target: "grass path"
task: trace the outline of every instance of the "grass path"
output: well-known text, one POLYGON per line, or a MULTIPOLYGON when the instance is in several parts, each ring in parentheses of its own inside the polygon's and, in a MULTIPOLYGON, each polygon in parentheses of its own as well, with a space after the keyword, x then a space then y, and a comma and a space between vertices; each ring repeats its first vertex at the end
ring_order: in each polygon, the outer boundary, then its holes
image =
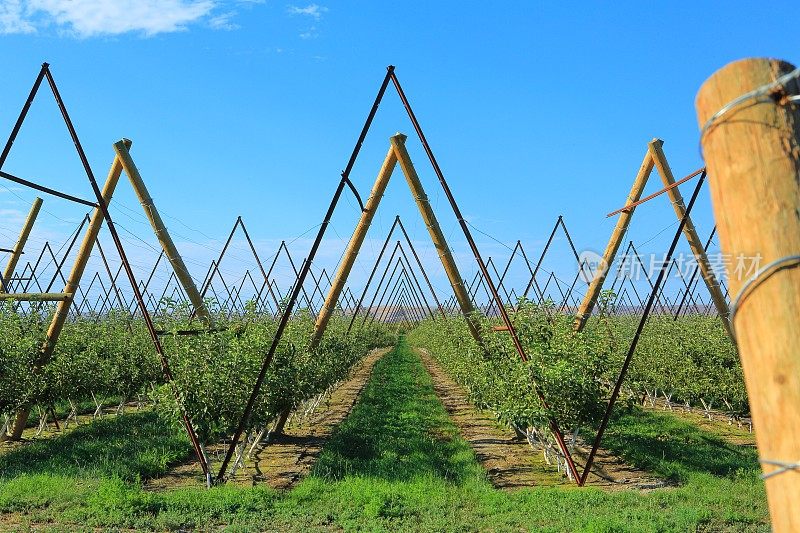
MULTIPOLYGON (((718 452, 719 441, 677 419, 663 432, 658 429, 666 421, 643 412, 620 418, 608 440, 631 460, 649 461, 651 470, 680 478, 683 487, 643 492, 553 487, 525 489, 512 493, 495 490, 436 398, 430 378, 419 359, 404 342, 378 362, 358 404, 330 440, 309 477, 290 491, 280 492, 264 486, 251 487, 223 486, 208 490, 189 488, 157 493, 144 491, 135 479, 138 472, 154 470, 152 457, 143 451, 171 441, 170 429, 143 413, 106 421, 113 426, 118 420, 143 421, 154 424, 137 434, 136 447, 129 448, 127 459, 116 464, 113 459, 122 455, 123 443, 115 456, 106 456, 105 469, 92 468, 88 463, 70 466, 77 448, 59 448, 60 439, 52 439, 52 449, 23 458, 19 449, 4 455, 0 475, 0 525, 5 529, 49 526, 66 531, 100 528, 217 530, 222 526, 235 531, 336 531, 340 530, 403 531, 769 531, 762 482, 758 479, 757 465, 750 456, 728 453, 709 468, 703 461, 718 452), (56 463, 47 463, 46 453, 61 454, 56 463), (699 448, 686 454, 685 444, 699 448), (645 454, 649 446, 657 446, 651 455, 645 454)), ((95 436, 113 442, 125 440, 109 426, 95 436)), ((83 437, 91 441, 94 424, 86 427, 83 437)))

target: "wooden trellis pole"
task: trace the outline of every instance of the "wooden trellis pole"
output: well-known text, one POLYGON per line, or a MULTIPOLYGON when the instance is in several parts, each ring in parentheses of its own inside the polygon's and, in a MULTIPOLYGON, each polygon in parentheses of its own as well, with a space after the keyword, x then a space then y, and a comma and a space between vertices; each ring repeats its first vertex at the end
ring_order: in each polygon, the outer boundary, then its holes
MULTIPOLYGON (((631 221, 635 207, 621 212, 603 255, 602 262, 594 276, 576 314, 574 325, 576 331, 582 330, 591 314, 595 304, 599 296, 608 273, 631 221)), ((651 151, 647 151, 626 201, 626 206, 636 203, 640 198, 646 184, 654 167, 654 163, 651 151)))
POLYGON ((9 281, 13 275, 15 269, 37 217, 43 202, 42 198, 36 197, 33 203, 11 255, 9 259, 2 277, 2 282, 0 285, 0 293, 8 291, 9 281))
MULTIPOLYGON (((35 363, 35 368, 40 368, 48 363, 52 356, 58 339, 68 316, 72 300, 71 295, 76 293, 104 219, 103 211, 95 207, 81 245, 64 289, 64 294, 70 296, 59 301, 46 335, 46 340, 35 363)), ((123 169, 120 158, 115 156, 102 191, 102 198, 107 205, 110 203, 123 169)), ((18 440, 24 431, 30 412, 30 406, 25 406, 17 412, 11 435, 12 440, 18 440)), ((129 140, 126 146, 130 146, 129 140)))
POLYGON ((471 334, 478 344, 482 345, 480 333, 470 317, 475 310, 471 299, 470 299, 448 245, 406 148, 405 145, 406 135, 398 134, 389 139, 396 152, 398 161, 404 174, 432 240, 454 292, 455 296, 464 315, 471 334))
POLYGON ((130 154, 127 146, 131 141, 122 140, 114 143, 114 150, 125 172, 128 176, 132 186, 140 202, 158 240, 179 281, 187 294, 195 310, 196 315, 205 322, 210 322, 210 317, 202 297, 189 273, 185 264, 164 224, 151 196, 130 154))
POLYGON ((739 348, 759 452, 766 478, 766 488, 773 530, 777 532, 800 532, 800 348, 800 151, 800 86, 794 66, 782 61, 758 58, 735 61, 713 74, 702 86, 697 96, 696 106, 704 156, 709 170, 711 195, 722 251, 735 259, 729 268, 732 322, 739 348), (732 271, 739 256, 746 258, 760 257, 759 272, 743 274, 732 271))
POLYGON ((323 336, 328 323, 346 283, 370 226, 390 179, 392 173, 397 163, 397 157, 394 149, 390 148, 379 172, 363 211, 346 250, 316 321, 315 328, 311 343, 312 348, 318 345, 323 336))
MULTIPOLYGON (((683 233, 697 262, 699 270, 708 289, 715 307, 729 336, 733 339, 733 334, 730 326, 728 306, 717 279, 710 265, 705 251, 705 247, 698 234, 690 218, 688 218, 684 225, 683 233)), ((686 211, 686 206, 678 187, 669 187, 676 182, 663 151, 663 140, 654 140, 649 143, 648 147, 653 159, 656 168, 665 186, 675 213, 679 220, 683 218, 686 211)))

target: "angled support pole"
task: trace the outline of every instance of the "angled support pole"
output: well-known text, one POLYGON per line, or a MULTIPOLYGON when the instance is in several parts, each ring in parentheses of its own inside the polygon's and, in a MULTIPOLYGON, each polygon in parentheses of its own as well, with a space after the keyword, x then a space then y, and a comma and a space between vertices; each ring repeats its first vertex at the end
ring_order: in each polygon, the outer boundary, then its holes
POLYGON ((360 250, 397 162, 394 150, 389 149, 372 189, 364 209, 361 213, 359 221, 350 240, 327 295, 318 315, 311 343, 312 348, 318 345, 321 340, 331 316, 340 297, 360 250))
POLYGON ((28 238, 33 227, 43 202, 42 198, 36 197, 29 212, 22 229, 19 237, 12 251, 2 277, 0 287, 0 292, 9 292, 8 287, 8 282, 12 277, 18 261, 22 254, 28 238))
MULTIPOLYGON (((626 207, 631 205, 630 209, 625 209, 621 212, 603 255, 602 259, 576 314, 574 325, 575 331, 581 331, 584 327, 593 310, 611 266, 626 233, 636 207, 632 205, 638 202, 654 167, 652 152, 648 150, 640 167, 626 201, 626 207)), ((654 141, 663 142, 654 138, 654 141)))
POLYGON ((399 164, 407 181, 443 266, 461 310, 465 317, 470 333, 479 345, 483 345, 478 327, 472 321, 471 316, 475 309, 464 285, 463 281, 440 226, 405 146, 406 135, 399 134, 392 137, 390 141, 395 150, 399 164))
POLYGON ((159 213, 149 192, 128 150, 129 141, 123 140, 114 143, 114 149, 124 170, 128 177, 160 244, 178 279, 190 300, 198 317, 206 323, 210 323, 210 316, 199 292, 159 213))
POLYGON ((284 331, 293 311, 296 302, 325 233, 345 186, 350 185, 349 176, 374 117, 393 73, 394 67, 390 67, 383 81, 351 155, 346 167, 342 172, 340 181, 332 198, 311 248, 308 256, 301 269, 286 306, 283 311, 270 347, 262 363, 259 373, 225 456, 216 477, 216 482, 220 482, 225 479, 226 471, 243 432, 250 419, 254 405, 284 331))
MULTIPOLYGON (((729 309, 717 279, 708 261, 703 243, 700 239, 690 217, 688 217, 683 228, 684 235, 697 261, 699 270, 712 298, 715 307, 730 338, 734 339, 729 319, 729 309)), ((676 215, 680 221, 686 212, 686 206, 678 188, 669 186, 675 184, 675 179, 662 149, 663 141, 659 140, 654 140, 649 143, 649 149, 664 186, 668 188, 667 192, 676 215)))
MULTIPOLYGON (((676 182, 663 151, 663 139, 654 139, 648 143, 648 150, 625 206, 612 214, 620 213, 618 221, 599 266, 575 318, 574 328, 577 332, 582 330, 592 311, 625 232, 637 206, 665 192, 667 193, 678 220, 682 220, 687 208, 677 186, 700 173, 702 169, 676 182), (641 194, 654 168, 656 169, 664 185, 662 190, 640 201, 641 194)), ((708 261, 703 244, 698 235, 692 222, 689 218, 683 226, 684 235, 697 262, 715 307, 730 338, 734 339, 730 324, 728 306, 717 279, 708 261)))

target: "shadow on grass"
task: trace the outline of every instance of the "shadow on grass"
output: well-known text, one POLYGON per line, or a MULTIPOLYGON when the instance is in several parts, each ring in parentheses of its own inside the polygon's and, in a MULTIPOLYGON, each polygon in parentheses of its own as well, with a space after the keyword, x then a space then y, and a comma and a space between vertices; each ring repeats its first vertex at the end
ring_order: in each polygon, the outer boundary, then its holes
POLYGON ((191 451, 188 439, 178 430, 163 421, 153 412, 146 411, 97 420, 89 424, 83 425, 64 435, 49 439, 38 440, 20 446, 0 455, 0 480, 7 480, 24 475, 41 474, 55 474, 85 478, 114 477, 129 481, 156 476, 164 472, 168 465, 186 457, 191 451))
POLYGON ((620 413, 610 424, 603 441, 603 446, 621 456, 628 462, 638 467, 675 481, 686 482, 694 475, 701 474, 732 478, 743 473, 751 473, 760 470, 756 451, 752 448, 731 444, 719 437, 671 414, 648 411, 636 407, 620 413))
POLYGON ((480 476, 480 470, 468 445, 458 437, 458 432, 434 392, 431 379, 416 356, 402 340, 396 348, 375 365, 372 376, 357 405, 334 434, 314 467, 312 476, 332 480, 339 480, 349 477, 377 478, 392 481, 405 481, 432 476, 456 484, 480 476))

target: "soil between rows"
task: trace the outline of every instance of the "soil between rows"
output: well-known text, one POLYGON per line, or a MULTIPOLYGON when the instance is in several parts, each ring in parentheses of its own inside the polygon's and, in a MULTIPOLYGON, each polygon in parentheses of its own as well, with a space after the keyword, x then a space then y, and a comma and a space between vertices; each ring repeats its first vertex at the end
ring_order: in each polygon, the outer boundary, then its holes
MULTIPOLYGON (((435 393, 484 468, 491 483, 498 489, 512 490, 536 486, 562 486, 573 484, 546 463, 541 452, 530 447, 526 440, 517 438, 513 431, 500 425, 491 413, 479 410, 469 401, 466 392, 445 373, 434 359, 423 349, 414 349, 433 381, 435 393)), ((302 419, 295 418, 288 423, 283 434, 275 437, 269 444, 259 446, 231 481, 241 485, 265 483, 274 488, 282 490, 291 489, 310 471, 331 435, 354 407, 371 376, 374 365, 391 348, 374 349, 312 414, 302 419)), ((646 490, 668 486, 668 482, 633 467, 601 447, 586 484, 612 490, 635 489, 646 490)), ((198 463, 192 458, 174 467, 164 476, 150 480, 145 485, 145 489, 159 491, 189 486, 203 486, 204 482, 198 463)), ((576 465, 581 472, 590 448, 580 441, 573 451, 576 465)), ((218 465, 227 447, 222 443, 208 447, 213 466, 218 465)))
MULTIPOLYGON (((290 489, 308 473, 335 429, 348 415, 358 400, 371 375, 375 363, 392 348, 380 348, 372 351, 358 364, 349 377, 344 381, 308 416, 301 419, 294 417, 287 423, 283 434, 275 437, 266 445, 260 444, 231 481, 240 485, 265 483, 276 489, 290 489)), ((193 458, 174 467, 164 476, 150 480, 145 485, 145 489, 157 491, 189 486, 200 486, 204 484, 199 463, 193 458)), ((218 466, 227 448, 225 443, 208 446, 208 452, 212 459, 212 469, 218 466)))
MULTIPOLYGON (((463 437, 472 447, 478 460, 484 467, 490 480, 496 488, 510 490, 535 486, 565 485, 571 483, 555 471, 553 466, 547 465, 541 452, 532 449, 525 439, 517 438, 513 431, 500 425, 491 414, 477 409, 468 399, 466 392, 454 381, 424 349, 415 349, 433 380, 434 390, 463 437)), ((644 490, 669 486, 668 482, 657 478, 652 474, 627 464, 620 458, 601 448, 597 453, 593 467, 587 480, 587 484, 613 490, 640 489, 644 490)), ((579 472, 583 469, 590 448, 579 441, 573 452, 573 457, 579 472)))

